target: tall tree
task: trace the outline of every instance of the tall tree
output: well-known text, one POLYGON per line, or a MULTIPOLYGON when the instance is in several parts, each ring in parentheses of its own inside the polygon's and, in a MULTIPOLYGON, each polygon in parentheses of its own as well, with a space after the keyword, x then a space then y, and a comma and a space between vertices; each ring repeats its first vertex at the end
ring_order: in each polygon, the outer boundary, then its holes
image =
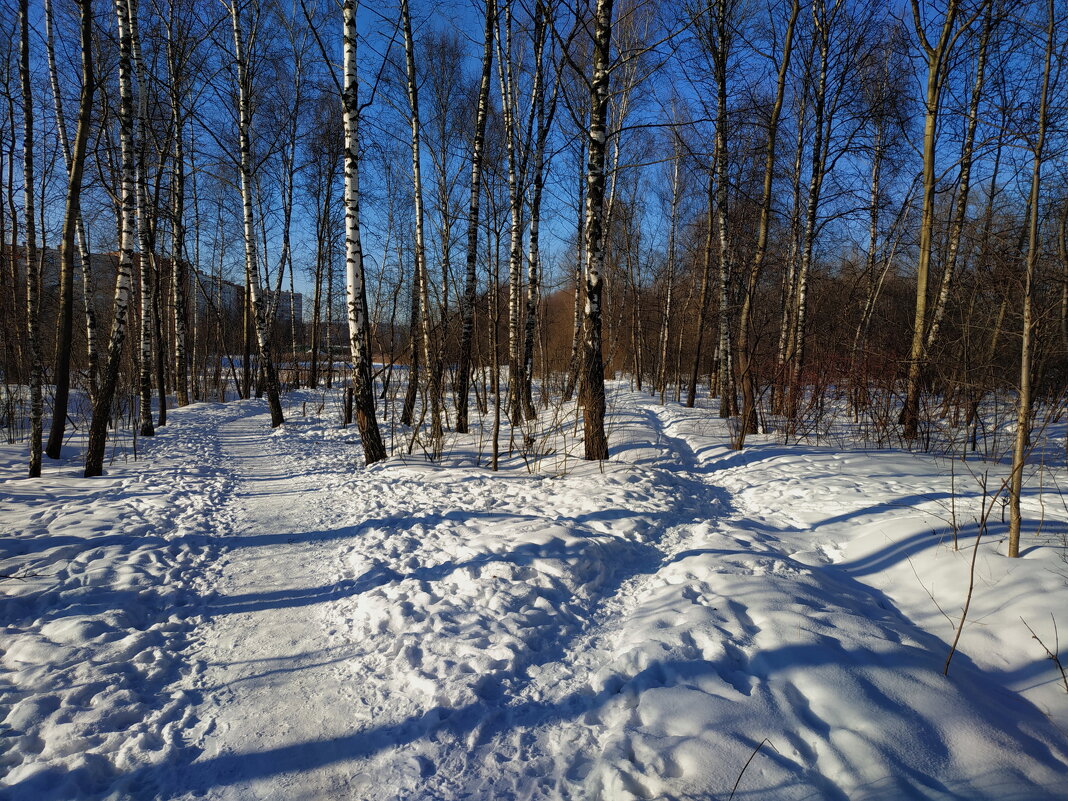
POLYGON ((471 372, 475 305, 477 286, 476 268, 477 264, 480 200, 482 189, 482 170, 484 157, 486 121, 488 113, 493 54, 496 25, 496 0, 486 0, 484 41, 474 134, 471 150, 471 184, 467 223, 467 238, 465 284, 461 309, 462 327, 456 387, 457 420, 456 431, 463 434, 468 431, 468 400, 471 372))
POLYGON ((84 475, 90 477, 101 475, 113 400, 117 385, 126 333, 136 231, 136 157, 133 132, 135 114, 132 89, 132 43, 129 20, 129 7, 126 0, 114 0, 119 41, 118 68, 118 80, 120 99, 118 114, 121 156, 120 233, 120 252, 114 292, 113 317, 106 362, 97 395, 94 400, 86 456, 84 475))
POLYGON ((28 0, 20 0, 19 10, 20 30, 20 48, 19 71, 23 105, 23 164, 24 184, 23 188, 25 243, 24 254, 27 290, 27 338, 30 356, 30 452, 29 477, 40 477, 42 467, 43 401, 43 371, 39 337, 39 296, 40 268, 36 246, 34 160, 34 123, 33 96, 30 68, 30 44, 28 0))
MULTIPOLYGON (((56 107, 57 129, 68 173, 66 205, 60 247, 60 291, 56 356, 54 375, 55 390, 52 421, 46 451, 49 458, 58 459, 61 454, 69 397, 73 331, 75 234, 77 234, 83 265, 88 263, 89 257, 81 214, 81 197, 85 160, 90 130, 95 81, 93 70, 92 11, 91 0, 79 0, 82 82, 75 142, 72 153, 67 137, 56 64, 52 27, 52 9, 50 0, 45 0, 46 38, 50 78, 56 107)), ((90 380, 94 383, 95 355, 90 361, 90 380)), ((83 280, 88 283, 89 269, 83 269, 83 280)), ((89 325, 90 337, 95 326, 89 325)), ((87 289, 86 299, 92 299, 87 289)), ((95 350, 90 338, 90 350, 95 350)))
POLYGON ((1015 434, 1009 488, 1010 523, 1007 556, 1019 557, 1022 520, 1020 504, 1023 486, 1023 472, 1029 445, 1032 414, 1032 384, 1034 323, 1033 314, 1035 275, 1039 259, 1041 244, 1039 238, 1039 209, 1043 162, 1046 154, 1050 88, 1057 27, 1055 0, 1047 0, 1046 38, 1039 103, 1038 117, 1031 147, 1033 156, 1027 225, 1028 243, 1024 274, 1019 384, 1015 434))
POLYGON ((238 96, 238 121, 240 188, 242 196, 246 275, 248 298, 252 308, 258 350, 266 380, 265 385, 271 417, 271 427, 277 427, 284 422, 276 369, 273 359, 268 326, 266 304, 262 292, 253 199, 255 178, 252 149, 252 105, 251 96, 253 88, 246 52, 246 41, 241 17, 240 0, 232 0, 228 8, 231 17, 238 96))
POLYGON ((613 0, 597 0, 594 19, 592 76, 589 81, 589 126, 587 139, 586 202, 585 240, 586 250, 585 275, 584 359, 581 390, 584 419, 584 455, 587 460, 603 460, 608 458, 608 448, 604 425, 606 406, 602 344, 602 304, 605 258, 604 224, 605 208, 605 157, 610 74, 610 53, 613 16, 613 0))
POLYGON ((344 32, 344 74, 343 103, 345 142, 345 223, 346 289, 350 351, 353 366, 352 377, 356 417, 367 465, 387 457, 378 427, 375 406, 363 253, 360 232, 359 153, 359 119, 357 59, 357 33, 355 0, 346 0, 342 7, 344 32))
POLYGON ((916 439, 919 431, 919 398, 923 365, 930 265, 934 243, 935 215, 935 197, 937 188, 936 165, 939 115, 941 111, 942 95, 949 71, 950 56, 960 36, 970 26, 970 20, 958 26, 961 9, 960 0, 948 0, 938 38, 933 42, 928 38, 924 14, 927 9, 917 0, 910 0, 914 32, 919 52, 927 68, 922 152, 923 170, 915 310, 912 331, 912 341, 909 354, 906 394, 900 418, 905 439, 916 439))

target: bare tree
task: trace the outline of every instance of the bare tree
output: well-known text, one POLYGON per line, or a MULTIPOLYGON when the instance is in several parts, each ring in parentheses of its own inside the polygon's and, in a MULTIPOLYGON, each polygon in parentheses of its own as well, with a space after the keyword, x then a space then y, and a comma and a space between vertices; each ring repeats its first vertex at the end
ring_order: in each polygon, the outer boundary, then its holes
POLYGON ((29 477, 40 477, 42 466, 43 403, 42 389, 43 371, 39 337, 39 292, 40 270, 36 245, 34 189, 34 118, 30 66, 30 47, 28 13, 28 0, 20 0, 19 10, 20 28, 20 52, 19 69, 23 106, 23 164, 24 184, 23 189, 25 238, 24 259, 26 266, 27 304, 27 338, 30 357, 30 454, 29 477))
POLYGON ((587 460, 603 460, 608 458, 608 448, 604 425, 606 405, 602 345, 602 307, 604 259, 605 163, 606 129, 609 98, 609 77, 613 0, 597 0, 594 19, 592 76, 589 81, 589 123, 587 147, 585 244, 586 248, 585 279, 584 359, 580 399, 584 413, 584 455, 587 460))
POLYGON ((1033 161, 1029 200, 1027 257, 1025 262, 1020 355, 1020 371, 1016 423, 1009 488, 1010 519, 1008 549, 1008 557, 1019 557, 1022 518, 1020 505, 1023 483, 1023 471, 1029 445, 1032 410, 1032 374, 1034 326, 1033 311, 1035 274, 1041 247, 1039 239, 1039 210, 1042 170, 1046 147, 1050 89, 1054 51, 1056 42, 1056 10, 1054 0, 1047 0, 1047 27, 1038 116, 1032 147, 1033 161))
POLYGON ((468 398, 471 373, 474 319, 477 285, 476 267, 477 263, 480 199, 482 188, 482 172, 485 144, 485 133, 488 111, 496 22, 496 0, 486 0, 484 41, 474 134, 471 150, 471 184, 467 223, 467 245, 465 265, 465 286, 461 308, 462 328, 456 388, 457 419, 456 431, 465 434, 468 430, 468 398))
POLYGON ((113 318, 106 361, 99 390, 93 404, 84 475, 90 477, 101 475, 113 400, 117 384, 126 334, 128 310, 133 265, 137 202, 136 191, 136 157, 133 132, 135 114, 132 89, 132 43, 129 18, 129 7, 126 0, 114 0, 119 40, 118 75, 120 102, 118 114, 121 152, 120 253, 115 285, 113 318))

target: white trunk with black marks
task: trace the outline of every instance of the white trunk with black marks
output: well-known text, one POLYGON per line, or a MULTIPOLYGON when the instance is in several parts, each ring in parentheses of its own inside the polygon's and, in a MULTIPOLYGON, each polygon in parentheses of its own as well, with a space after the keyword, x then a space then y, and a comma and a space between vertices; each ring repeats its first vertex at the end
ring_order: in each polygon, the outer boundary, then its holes
POLYGON ((727 78, 727 66, 731 42, 731 21, 728 0, 716 0, 716 47, 714 53, 714 63, 717 97, 715 182, 716 186, 716 220, 719 264, 718 285, 718 357, 717 381, 720 397, 719 417, 724 418, 733 415, 734 396, 730 355, 732 350, 730 340, 731 324, 730 271, 730 247, 728 229, 727 78))
POLYGON ((172 93, 172 111, 175 130, 172 199, 172 248, 173 278, 172 285, 175 335, 174 358, 175 388, 179 407, 187 405, 189 401, 188 310, 186 291, 188 280, 188 263, 184 220, 185 208, 184 118, 178 105, 179 95, 176 89, 172 93))
POLYGON ((456 390, 457 418, 456 430, 460 433, 468 432, 468 404, 472 359, 474 315, 477 287, 477 274, 478 228, 485 142, 485 132, 488 113, 493 54, 496 24, 496 0, 487 0, 482 64, 475 129, 472 147, 471 186, 467 225, 467 246, 465 266, 466 270, 464 296, 461 312, 462 330, 456 390))
POLYGON ((531 179, 530 218, 527 265, 528 269, 526 308, 521 386, 524 415, 530 420, 536 416, 532 396, 534 345, 540 289, 540 252, 539 229, 544 181, 546 145, 551 121, 550 112, 546 107, 545 87, 546 81, 544 51, 545 47, 548 10, 543 0, 537 0, 535 11, 534 45, 535 73, 531 101, 534 107, 537 124, 531 179))
MULTIPOLYGON (((53 16, 51 0, 44 0, 47 63, 56 116, 57 133, 68 178, 67 200, 67 214, 74 213, 74 219, 65 220, 61 245, 56 358, 53 372, 54 394, 52 422, 45 451, 50 458, 58 459, 61 453, 68 407, 72 354, 74 295, 74 243, 76 230, 80 235, 83 270, 88 258, 80 212, 80 198, 85 146, 80 140, 76 145, 77 154, 73 153, 68 136, 56 63, 53 30, 53 16), (69 242, 67 234, 68 226, 70 230, 69 242)), ((79 111, 79 135, 87 139, 93 87, 91 46, 87 52, 83 41, 82 54, 82 75, 83 87, 79 111)), ((90 365, 90 398, 95 392, 94 365, 90 365)), ((91 303, 86 307, 87 315, 92 316, 91 303)))
POLYGON ((703 354, 704 338, 711 293, 713 258, 713 246, 715 239, 715 189, 713 171, 708 174, 707 192, 708 208, 706 233, 704 248, 704 261, 697 318, 693 360, 689 378, 686 406, 690 408, 695 407, 698 381, 703 354))
POLYGON ((182 105, 185 59, 176 38, 175 19, 176 6, 172 5, 167 28, 167 65, 169 76, 169 94, 171 117, 174 134, 171 197, 171 256, 173 269, 172 294, 174 331, 174 378, 178 407, 186 406, 190 402, 188 328, 189 307, 186 292, 189 281, 185 220, 185 113, 182 105))
POLYGON ((564 401, 570 401, 577 385, 580 381, 583 354, 582 339, 585 254, 585 178, 584 161, 585 147, 580 145, 578 164, 579 164, 576 212, 576 240, 573 278, 575 283, 573 310, 573 332, 567 379, 564 390, 564 401))
POLYGON ((517 151, 518 125, 516 118, 516 82, 513 68, 511 3, 505 5, 504 20, 504 50, 499 49, 501 37, 498 37, 498 66, 507 161, 508 189, 510 217, 509 232, 508 306, 508 414, 514 427, 523 421, 523 405, 521 401, 521 376, 522 372, 520 332, 521 295, 522 231, 523 190, 521 184, 519 158, 517 151))
POLYGON ((24 257, 26 266, 27 296, 27 337, 30 359, 30 422, 29 477, 40 477, 42 465, 43 403, 43 373, 39 337, 39 304, 38 289, 40 277, 36 240, 34 181, 34 133, 33 98, 30 74, 28 0, 20 0, 20 50, 19 71, 23 105, 23 159, 24 185, 23 189, 25 237, 24 257))
POLYGON ((884 127, 881 120, 877 118, 873 137, 871 174, 869 200, 869 238, 865 266, 865 274, 868 283, 862 315, 855 332, 850 354, 850 375, 852 380, 857 381, 861 379, 858 373, 860 349, 867 327, 867 322, 873 313, 877 296, 877 287, 881 284, 875 274, 878 255, 879 225, 880 214, 879 203, 882 166, 885 150, 883 143, 884 127))
POLYGON ((137 93, 137 108, 134 144, 136 155, 136 202, 140 287, 139 370, 138 380, 140 429, 141 436, 154 436, 154 429, 152 415, 152 365, 153 351, 152 328, 152 265, 153 261, 150 244, 148 212, 147 165, 147 85, 140 47, 138 17, 138 0, 127 0, 131 45, 131 55, 137 93))
POLYGON ((421 312, 421 336, 423 348, 423 357, 429 381, 427 386, 430 418, 430 441, 432 455, 439 456, 442 445, 443 433, 441 415, 441 392, 435 377, 442 375, 433 362, 434 346, 424 230, 424 203, 421 173, 420 119, 417 78, 415 66, 414 45, 408 0, 401 0, 401 12, 404 37, 407 89, 410 112, 413 189, 415 212, 415 256, 421 312))
MULTIPOLYGON (((91 31, 92 15, 91 0, 80 2, 81 59, 82 83, 75 143, 72 151, 67 137, 57 72, 52 33, 52 14, 50 0, 45 1, 45 10, 49 72, 55 102, 58 131, 68 176, 66 204, 60 247, 60 297, 54 381, 55 388, 52 421, 46 451, 50 458, 58 459, 61 454, 68 407, 72 353, 74 297, 74 256, 76 231, 82 231, 80 204, 86 151, 91 121, 92 101, 95 89, 92 61, 92 44, 91 31)), ((95 396, 94 365, 90 364, 90 397, 95 396)), ((89 255, 83 239, 81 253, 84 261, 89 255)))
POLYGON ((609 96, 610 58, 613 0, 597 0, 594 24, 593 72, 590 84, 590 116, 587 142, 586 255, 585 351, 581 393, 584 415, 584 457, 588 460, 603 460, 608 458, 608 447, 604 428, 605 394, 601 328, 604 260, 604 232, 605 156, 609 96))
POLYGON ((344 120, 345 152, 344 174, 346 285, 350 353, 353 365, 353 395, 357 421, 367 465, 379 461, 386 457, 378 426, 375 408, 373 378, 369 340, 369 326, 360 225, 359 162, 359 125, 356 12, 355 0, 348 0, 343 4, 344 68, 343 108, 344 120))
POLYGON ((118 82, 120 95, 119 120, 121 154, 120 233, 120 253, 115 286, 113 320, 108 345, 107 360, 102 373, 98 394, 94 401, 86 456, 85 477, 101 476, 108 428, 126 334, 135 247, 137 206, 136 175, 136 152, 134 146, 134 126, 135 112, 132 90, 132 44, 129 21, 129 10, 126 0, 114 0, 119 41, 118 82))
POLYGON ((253 206, 254 178, 253 174, 251 144, 251 83, 245 51, 245 42, 238 5, 239 0, 233 0, 230 7, 238 88, 238 125, 240 168, 240 185, 243 209, 243 224, 246 271, 259 353, 266 376, 266 389, 271 416, 271 427, 277 427, 284 422, 275 367, 272 357, 267 323, 266 304, 262 295, 253 206))

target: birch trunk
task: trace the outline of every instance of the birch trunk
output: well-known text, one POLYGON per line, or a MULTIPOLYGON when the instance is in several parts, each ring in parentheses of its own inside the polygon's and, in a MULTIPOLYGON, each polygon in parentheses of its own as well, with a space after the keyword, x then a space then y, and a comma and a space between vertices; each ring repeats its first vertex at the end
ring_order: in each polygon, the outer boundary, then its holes
POLYGON ((70 151, 62 109, 52 38, 51 1, 45 0, 49 69, 56 106, 58 132, 68 171, 68 187, 60 250, 60 302, 55 375, 55 391, 52 422, 46 452, 50 458, 58 459, 61 454, 69 398, 70 366, 72 354, 75 233, 80 230, 83 234, 81 252, 84 259, 88 256, 84 243, 84 230, 81 225, 80 203, 85 159, 91 122, 92 101, 95 90, 92 55, 92 13, 91 0, 83 0, 79 3, 80 14, 82 85, 74 149, 70 151))
POLYGON ((136 155, 133 132, 135 112, 132 91, 132 46, 129 21, 129 10, 126 0, 114 0, 119 41, 118 78, 120 101, 118 117, 120 134, 121 164, 120 253, 114 295, 114 312, 108 347, 107 360, 102 373, 99 391, 94 401, 86 455, 85 478, 102 475, 108 427, 125 342, 136 233, 136 155))
POLYGON ((582 344, 584 273, 585 255, 585 172, 581 167, 586 149, 580 143, 578 163, 580 167, 577 178, 576 233, 574 272, 575 293, 573 307, 573 332, 568 371, 564 391, 564 401, 569 402, 573 396, 576 386, 579 382, 583 353, 582 344))
POLYGON ((432 362, 434 343, 432 332, 429 287, 424 230, 424 209, 421 170, 420 119, 417 78, 415 66, 414 45, 408 0, 401 0, 401 12, 405 49, 405 59, 408 97, 410 110, 413 188, 415 211, 415 264, 418 281, 418 293, 421 310, 421 336, 423 347, 422 355, 427 367, 428 379, 427 391, 429 398, 431 451, 436 458, 440 453, 443 436, 441 416, 441 394, 438 379, 440 372, 432 362))
POLYGON ((518 127, 516 119, 516 82, 513 71, 511 4, 506 4, 504 15, 504 50, 500 52, 500 37, 498 37, 498 68, 502 105, 508 180, 508 189, 510 216, 510 233, 508 283, 508 414, 514 428, 523 422, 523 405, 521 401, 521 375, 522 369, 520 331, 523 191, 520 181, 519 155, 517 151, 518 127))
POLYGON ((147 181, 147 90, 144 67, 140 48, 137 0, 127 0, 132 63, 137 95, 137 109, 134 140, 134 147, 136 155, 136 204, 140 286, 139 367, 138 383, 140 428, 140 436, 154 436, 154 429, 152 414, 152 368, 153 360, 152 315, 153 300, 152 287, 153 260, 149 243, 147 181))
POLYGON ((189 282, 185 221, 185 158, 184 150, 185 118, 181 101, 184 76, 184 60, 180 57, 174 24, 175 6, 172 6, 168 27, 167 53, 172 124, 174 131, 171 197, 172 203, 171 255, 173 268, 172 296, 174 311, 173 319, 175 332, 174 353, 174 377, 178 407, 189 405, 188 315, 189 311, 186 294, 189 282))
POLYGON ((477 286, 477 274, 478 228, 485 142, 485 131, 488 112, 496 18, 496 0, 487 0, 482 63, 474 137, 472 147, 471 187, 467 225, 466 277, 463 303, 461 307, 462 329, 456 389, 457 433, 467 433, 469 429, 468 419, 469 393, 472 358, 474 314, 477 286))
POLYGON ((546 109, 544 52, 549 12, 543 0, 538 0, 535 9, 534 49, 535 73, 531 101, 535 110, 537 125, 531 180, 530 217, 527 263, 528 267, 526 309, 523 352, 523 365, 521 377, 521 388, 524 417, 532 420, 536 415, 532 399, 533 364, 535 332, 540 291, 540 250, 539 231, 542 195, 544 183, 546 145, 553 111, 546 109))
POLYGON ((588 139, 586 218, 586 254, 585 353, 581 396, 584 409, 584 455, 587 460, 603 460, 608 458, 608 448, 604 425, 606 403, 605 396, 601 322, 604 260, 604 210, 606 126, 609 97, 609 71, 613 0, 597 0, 594 24, 593 74, 590 83, 590 113, 588 139))
POLYGON ((240 186, 242 198, 246 271, 259 354, 266 377, 266 389, 271 417, 271 426, 276 427, 285 422, 280 401, 277 375, 272 356, 266 317, 266 309, 261 289, 259 261, 257 254, 256 230, 253 212, 253 171, 251 145, 251 94, 252 87, 245 55, 245 43, 237 0, 233 0, 230 8, 233 34, 235 63, 237 73, 239 114, 240 186))
POLYGON ((350 349, 353 366, 353 400, 366 463, 370 464, 387 458, 376 418, 368 316, 362 247, 359 223, 359 126, 356 11, 355 0, 346 0, 342 7, 344 26, 344 90, 343 97, 345 148, 345 194, 346 292, 350 349))
POLYGON ((19 72, 23 104, 23 146, 25 245, 24 249, 27 289, 27 336, 30 358, 30 456, 28 476, 40 477, 42 466, 43 400, 42 390, 43 374, 39 337, 39 289, 40 275, 36 242, 34 187, 34 125, 29 50, 28 0, 20 0, 19 7, 20 29, 20 49, 19 72))
POLYGON ((803 388, 806 339, 808 274, 812 263, 822 185, 826 169, 827 127, 830 121, 826 119, 827 79, 829 47, 829 21, 823 0, 815 0, 812 9, 814 29, 817 38, 819 70, 815 88, 813 114, 815 137, 812 149, 809 188, 805 211, 805 221, 801 247, 800 262, 797 272, 792 347, 788 345, 787 360, 790 366, 786 406, 789 431, 796 424, 799 404, 803 388))

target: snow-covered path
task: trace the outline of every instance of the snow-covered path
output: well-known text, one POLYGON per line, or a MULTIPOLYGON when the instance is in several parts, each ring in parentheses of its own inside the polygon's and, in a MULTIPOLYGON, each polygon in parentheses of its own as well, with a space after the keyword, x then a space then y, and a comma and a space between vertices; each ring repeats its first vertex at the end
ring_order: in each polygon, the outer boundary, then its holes
POLYGON ((344 658, 344 648, 330 645, 314 611, 315 605, 328 603, 342 588, 323 584, 324 562, 332 559, 331 541, 319 535, 315 527, 329 510, 322 493, 320 473, 305 470, 299 458, 285 453, 264 431, 260 417, 238 417, 219 426, 220 458, 234 477, 228 515, 232 520, 215 594, 205 610, 211 621, 198 651, 205 668, 197 684, 203 698, 200 742, 203 751, 187 774, 194 789, 226 798, 344 798, 348 774, 330 751, 330 743, 351 732, 353 722, 337 712, 349 706, 343 685, 336 680, 336 663, 344 658))
MULTIPOLYGON (((730 452, 708 411, 661 407, 636 393, 619 394, 612 420, 612 462, 529 474, 518 459, 496 475, 477 465, 458 441, 442 464, 394 458, 369 470, 359 466, 356 436, 293 413, 284 429, 269 434, 263 405, 253 402, 184 410, 157 447, 169 460, 188 450, 217 488, 211 505, 192 508, 224 556, 184 579, 201 594, 199 618, 165 693, 182 725, 165 759, 139 760, 135 749, 97 777, 90 790, 47 796, 182 799, 675 799, 902 799, 1068 799, 1068 734, 1052 667, 1013 624, 1022 616, 1035 622, 1068 592, 1040 547, 1010 566, 992 548, 977 568, 983 587, 949 680, 940 675, 953 628, 942 613, 957 614, 967 553, 947 549, 935 529, 948 480, 935 460, 903 454, 865 454, 758 444, 741 454, 730 452)), ((150 454, 144 469, 166 484, 167 462, 150 454)))

